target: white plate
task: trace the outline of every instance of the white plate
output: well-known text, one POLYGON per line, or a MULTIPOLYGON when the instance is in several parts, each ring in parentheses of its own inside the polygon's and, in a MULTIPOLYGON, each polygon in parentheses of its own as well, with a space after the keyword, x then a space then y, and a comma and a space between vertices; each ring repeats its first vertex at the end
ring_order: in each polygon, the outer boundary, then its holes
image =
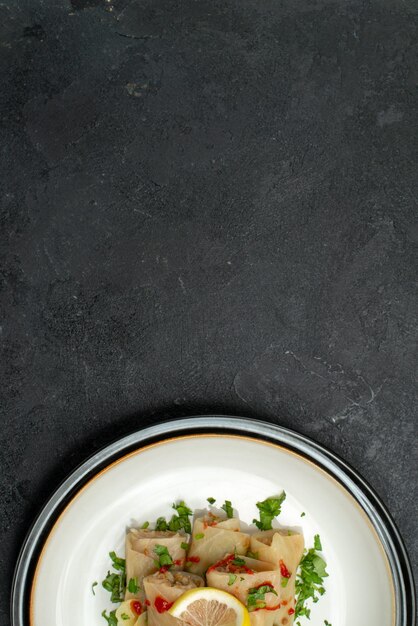
MULTIPOLYGON (((70 499, 51 529, 38 559, 32 582, 29 621, 30 626, 106 626, 100 612, 113 608, 100 584, 110 566, 108 554, 111 549, 122 555, 126 528, 133 524, 153 521, 160 515, 170 515, 172 501, 184 499, 192 509, 204 509, 207 497, 212 496, 219 502, 230 499, 243 521, 250 522, 257 513, 255 503, 284 489, 287 494, 279 524, 302 528, 308 548, 312 545, 314 535, 320 533, 329 576, 325 581, 327 591, 318 604, 312 606, 311 621, 301 619, 301 624, 323 626, 325 620, 336 626, 409 626, 406 608, 399 605, 405 581, 394 580, 394 566, 388 559, 388 547, 382 545, 382 534, 376 526, 376 518, 372 521, 357 498, 333 476, 308 456, 305 439, 296 434, 290 435, 304 441, 304 454, 285 445, 224 432, 213 434, 199 433, 141 446, 123 455, 92 476, 70 499), (93 581, 99 581, 94 597, 91 589, 93 581)), ((23 554, 15 580, 13 626, 23 626, 24 607, 19 607, 23 554)), ((271 432, 275 427, 252 421, 253 427, 246 432, 271 432)), ((316 446, 316 457, 321 453, 319 447, 310 442, 311 449, 316 446)), ((190 429, 177 427, 177 432, 190 430, 191 421, 187 420, 190 429)), ((236 430, 228 419, 229 431, 236 430)))

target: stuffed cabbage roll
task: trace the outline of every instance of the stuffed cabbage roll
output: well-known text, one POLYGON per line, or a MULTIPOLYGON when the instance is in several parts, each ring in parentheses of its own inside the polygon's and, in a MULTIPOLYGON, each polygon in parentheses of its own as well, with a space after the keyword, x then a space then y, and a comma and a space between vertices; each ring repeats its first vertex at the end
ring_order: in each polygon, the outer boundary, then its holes
POLYGON ((146 605, 137 600, 129 600, 122 602, 116 611, 115 615, 117 620, 117 626, 146 626, 147 620, 146 605))
POLYGON ((250 539, 249 535, 240 531, 240 521, 236 518, 223 519, 210 514, 196 519, 193 526, 192 539, 186 562, 186 569, 193 573, 203 575, 210 565, 218 561, 227 553, 236 553, 243 556, 247 551, 250 543, 250 539))
POLYGON ((230 554, 207 570, 206 577, 208 586, 218 588, 234 595, 249 609, 252 626, 274 626, 280 606, 281 578, 280 570, 276 568, 274 564, 246 557, 240 557, 235 554, 230 554))
POLYGON ((126 537, 126 571, 127 589, 125 595, 125 600, 136 598, 140 600, 144 599, 142 584, 143 578, 157 571, 162 567, 172 570, 179 570, 184 569, 186 552, 184 548, 185 535, 169 531, 156 531, 141 529, 130 529, 126 537), (132 578, 135 582, 132 588, 139 587, 134 591, 129 591, 129 582, 132 578))
POLYGON ((288 530, 278 530, 274 529, 269 531, 262 531, 251 536, 251 551, 256 554, 258 559, 264 560, 274 563, 276 568, 280 570, 283 580, 280 599, 281 607, 275 620, 275 624, 279 626, 290 626, 294 623, 295 590, 296 572, 303 554, 304 546, 304 539, 302 534, 292 532, 290 535, 288 530))
POLYGON ((182 594, 191 589, 204 586, 204 581, 202 577, 187 572, 171 571, 159 572, 155 574, 144 578, 143 582, 146 598, 148 621, 148 626, 178 626, 179 621, 167 612, 172 605, 182 594))

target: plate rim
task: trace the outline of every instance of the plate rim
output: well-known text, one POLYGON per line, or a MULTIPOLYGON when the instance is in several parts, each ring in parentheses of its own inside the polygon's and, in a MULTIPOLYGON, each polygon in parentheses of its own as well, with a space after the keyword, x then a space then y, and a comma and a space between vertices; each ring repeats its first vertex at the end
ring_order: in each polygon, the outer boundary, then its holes
POLYGON ((258 419, 226 415, 193 416, 166 421, 140 429, 117 439, 89 457, 69 474, 48 499, 35 519, 23 543, 16 565, 12 584, 10 616, 12 626, 25 626, 31 595, 31 574, 35 569, 45 544, 61 513, 88 481, 121 457, 136 449, 140 449, 153 443, 168 441, 178 436, 215 433, 240 435, 275 444, 296 452, 336 479, 355 500, 371 523, 387 559, 391 575, 395 600, 395 626, 416 626, 414 582, 411 564, 402 538, 389 512, 375 491, 360 474, 338 455, 312 439, 293 430, 258 419))

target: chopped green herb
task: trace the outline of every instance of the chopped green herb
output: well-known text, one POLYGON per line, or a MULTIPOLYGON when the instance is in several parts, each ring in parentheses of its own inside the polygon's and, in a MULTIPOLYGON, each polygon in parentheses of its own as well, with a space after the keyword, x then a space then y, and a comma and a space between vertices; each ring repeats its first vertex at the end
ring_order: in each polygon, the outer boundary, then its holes
POLYGON ((113 550, 109 555, 112 561, 112 566, 118 573, 110 573, 109 570, 106 578, 102 581, 102 585, 111 595, 111 602, 117 603, 122 601, 125 593, 126 581, 125 566, 126 568, 125 560, 117 556, 113 550))
POLYGON ((277 596, 277 593, 272 585, 267 584, 256 588, 250 588, 248 592, 247 601, 247 606, 250 611, 258 609, 265 608, 266 604, 265 599, 265 595, 268 593, 272 593, 277 596))
POLYGON ((253 552, 249 550, 246 555, 249 558, 258 559, 258 552, 253 552))
POLYGON ((240 580, 243 581, 245 580, 244 577, 240 576, 240 580))
POLYGON ((207 498, 208 503, 212 505, 216 502, 216 499, 212 497, 208 497, 210 498, 207 498))
POLYGON ((174 503, 172 506, 176 511, 178 515, 173 515, 168 523, 164 517, 159 517, 156 522, 155 529, 159 531, 166 531, 168 530, 176 532, 182 529, 187 533, 191 535, 191 524, 189 518, 193 513, 191 509, 186 505, 184 501, 181 501, 178 505, 174 503))
POLYGON ((173 560, 171 556, 168 551, 167 547, 162 545, 156 545, 154 548, 154 552, 156 553, 159 558, 158 563, 158 567, 165 567, 173 565, 173 560))
POLYGON ((289 579, 290 578, 282 577, 281 580, 281 587, 284 588, 287 586, 289 579))
POLYGON ((259 521, 255 519, 253 521, 260 530, 268 530, 272 529, 272 520, 280 514, 281 510, 281 506, 286 497, 286 493, 283 491, 281 495, 277 497, 268 498, 261 502, 257 502, 256 505, 259 510, 259 515, 260 519, 259 521))
POLYGON ((116 610, 111 611, 108 616, 106 613, 106 609, 101 614, 108 624, 108 626, 118 626, 117 621, 116 614, 116 610))
POLYGON ((193 511, 186 505, 184 501, 181 501, 178 505, 174 503, 173 502, 172 508, 177 512, 179 516, 189 516, 193 515, 193 511))
POLYGON ((177 516, 173 515, 168 525, 169 530, 173 531, 177 531, 183 528, 186 533, 191 534, 191 524, 189 518, 193 513, 191 509, 187 507, 184 501, 181 501, 179 505, 173 504, 173 508, 177 511, 177 516))
POLYGON ((293 531, 289 530, 288 529, 287 534, 288 536, 292 536, 294 534, 293 531))
POLYGON ((147 521, 143 523, 141 527, 141 529, 147 529, 149 526, 149 522, 147 521))
POLYGON ((96 585, 97 587, 98 583, 96 580, 95 582, 93 582, 91 587, 93 595, 95 595, 95 591, 94 589, 96 585))
POLYGON ((109 570, 106 578, 102 582, 103 588, 111 594, 111 602, 116 603, 121 602, 123 599, 125 588, 125 581, 124 574, 120 575, 116 573, 110 573, 109 570))
POLYGON ((122 572, 125 572, 126 566, 126 564, 125 559, 118 557, 114 551, 113 551, 109 553, 109 555, 112 561, 113 567, 115 569, 122 572))
POLYGON ((186 561, 185 566, 186 567, 190 567, 194 564, 190 561, 186 561))
POLYGON ((220 507, 226 512, 228 518, 232 518, 233 516, 233 508, 231 502, 232 501, 226 500, 224 504, 220 507))
POLYGON ((122 613, 121 616, 122 620, 124 620, 125 621, 130 619, 129 615, 125 614, 127 613, 122 613))
POLYGON ((194 538, 197 540, 202 539, 203 539, 205 535, 203 534, 205 533, 199 533, 197 534, 196 534, 194 538))
POLYGON ((245 560, 237 555, 234 556, 236 557, 232 560, 232 564, 238 566, 245 566, 245 560))
POLYGON ((128 585, 127 587, 129 592, 135 594, 138 592, 139 588, 138 581, 136 577, 129 579, 128 585))
POLYGON ((333 625, 326 620, 324 620, 324 625, 327 626, 331 626, 333 625))
POLYGON ((325 593, 325 589, 323 585, 323 579, 327 577, 326 564, 324 560, 317 552, 318 549, 322 549, 320 538, 316 535, 314 541, 314 547, 305 552, 303 557, 300 563, 296 581, 296 597, 295 616, 298 617, 304 616, 309 618, 310 614, 310 609, 305 605, 310 598, 314 603, 318 602, 320 596, 325 593))
POLYGON ((164 517, 158 517, 156 521, 155 530, 160 531, 166 531, 168 530, 168 526, 167 522, 164 517))
POLYGON ((182 549, 187 551, 189 546, 188 543, 184 542, 183 543, 182 541, 181 546, 182 549))
POLYGON ((232 586, 236 580, 237 579, 237 575, 233 574, 229 574, 228 586, 232 586))
POLYGON ((301 517, 303 517, 307 514, 304 512, 302 512, 300 516, 301 517))

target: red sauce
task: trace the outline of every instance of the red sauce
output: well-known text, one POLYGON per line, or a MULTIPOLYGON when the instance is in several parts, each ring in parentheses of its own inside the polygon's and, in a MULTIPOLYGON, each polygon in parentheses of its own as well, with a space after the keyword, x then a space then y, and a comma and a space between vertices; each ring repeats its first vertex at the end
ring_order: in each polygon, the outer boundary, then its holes
POLYGON ((216 568, 223 567, 227 567, 230 561, 234 559, 236 557, 232 554, 227 556, 211 566, 208 570, 208 572, 215 570, 216 568))
POLYGON ((279 561, 281 576, 285 578, 290 578, 291 576, 291 574, 282 560, 279 561))
POLYGON ((209 521, 204 521, 203 524, 204 529, 206 529, 208 527, 213 527, 217 525, 217 521, 207 522, 209 521))
POLYGON ((150 603, 148 599, 146 599, 145 602, 146 605, 149 606, 150 606, 150 603))
POLYGON ((238 558, 233 554, 227 556, 223 559, 211 566, 207 571, 212 571, 218 568, 225 568, 228 572, 233 573, 244 573, 252 575, 254 571, 245 565, 237 565, 233 563, 233 559, 238 558))
POLYGON ((290 615, 293 615, 295 612, 296 611, 292 608, 291 607, 288 611, 289 616, 290 615))
POLYGON ((159 570, 160 573, 164 573, 168 571, 170 566, 164 565, 166 566, 162 566, 159 570))
POLYGON ((192 563, 199 563, 200 561, 200 557, 198 556, 190 556, 186 559, 192 563))
POLYGON ((182 559, 178 559, 174 561, 174 565, 179 566, 181 566, 183 562, 183 560, 182 559))
POLYGON ((262 583, 256 587, 254 588, 257 589, 258 589, 262 587, 263 586, 268 586, 272 588, 273 590, 274 588, 274 587, 272 583, 268 581, 262 583))
POLYGON ((282 600, 282 605, 285 606, 288 604, 288 600, 282 600))
POLYGON ((166 612, 173 606, 174 602, 169 602, 160 596, 157 596, 154 602, 154 605, 159 614, 166 612))
POLYGON ((141 614, 143 611, 142 605, 140 601, 134 601, 136 600, 130 602, 130 604, 132 612, 133 612, 137 615, 141 615, 141 614))
POLYGON ((245 565, 235 565, 231 562, 228 567, 229 572, 234 573, 239 573, 237 574, 245 573, 251 575, 255 573, 252 569, 249 568, 245 565))

